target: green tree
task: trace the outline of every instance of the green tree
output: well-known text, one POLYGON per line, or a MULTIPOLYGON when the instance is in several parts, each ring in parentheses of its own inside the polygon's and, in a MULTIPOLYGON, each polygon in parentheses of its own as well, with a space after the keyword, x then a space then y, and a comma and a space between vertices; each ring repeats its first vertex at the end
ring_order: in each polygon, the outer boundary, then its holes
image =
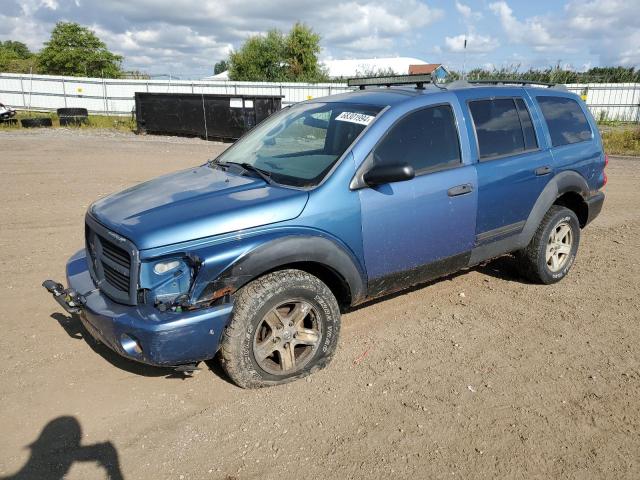
POLYGON ((116 78, 120 76, 122 57, 109 51, 105 43, 99 39, 93 31, 76 23, 66 22, 58 22, 52 31, 50 40, 45 43, 44 49, 40 52, 38 62, 42 73, 56 75, 107 77, 116 78))
POLYGON ((327 76, 318 60, 318 56, 321 50, 320 43, 321 37, 309 27, 301 23, 296 23, 288 34, 284 39, 284 53, 288 79, 294 81, 298 81, 313 82, 326 80, 327 76))
POLYGON ((0 41, 0 71, 16 73, 28 73, 32 71, 37 74, 37 58, 23 42, 8 40, 4 42, 0 41))
MULTIPOLYGON (((502 80, 526 80, 560 84, 577 83, 607 83, 640 82, 640 71, 632 67, 595 67, 583 72, 578 72, 564 68, 559 65, 542 69, 530 69, 526 71, 520 71, 520 65, 514 65, 491 70, 476 68, 467 73, 468 80, 481 80, 485 79, 502 80)), ((454 72, 454 76, 461 76, 460 72, 454 72)))
POLYGON ((320 44, 320 36, 303 24, 296 23, 287 35, 276 29, 268 31, 266 35, 258 35, 249 37, 238 51, 232 52, 229 59, 229 75, 231 80, 252 81, 298 81, 315 82, 327 80, 326 73, 318 62, 318 55, 321 49, 320 44))
POLYGON ((214 75, 217 75, 226 71, 229 69, 229 64, 228 60, 222 60, 220 61, 215 63, 214 68, 214 75))
POLYGON ((6 40, 8 41, 0 41, 0 51, 4 53, 11 54, 15 56, 15 58, 22 59, 26 59, 30 58, 33 54, 29 49, 25 43, 18 41, 6 40))

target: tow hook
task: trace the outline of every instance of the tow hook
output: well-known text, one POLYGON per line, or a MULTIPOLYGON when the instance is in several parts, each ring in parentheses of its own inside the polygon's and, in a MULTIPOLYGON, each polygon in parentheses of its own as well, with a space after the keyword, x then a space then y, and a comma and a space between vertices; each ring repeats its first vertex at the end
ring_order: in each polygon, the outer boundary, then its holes
POLYGON ((71 314, 76 314, 80 313, 85 303, 85 298, 73 289, 65 289, 63 285, 52 280, 46 280, 41 284, 67 312, 71 314))
POLYGON ((200 370, 200 369, 195 362, 191 364, 186 364, 175 366, 173 368, 176 372, 180 373, 186 376, 192 376, 194 372, 200 370))

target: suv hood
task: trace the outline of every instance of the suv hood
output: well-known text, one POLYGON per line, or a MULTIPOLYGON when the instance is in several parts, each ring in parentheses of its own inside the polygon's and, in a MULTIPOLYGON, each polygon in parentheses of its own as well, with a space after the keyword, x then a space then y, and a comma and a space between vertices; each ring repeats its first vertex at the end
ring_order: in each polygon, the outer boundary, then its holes
POLYGON ((101 199, 91 205, 89 212, 99 223, 131 240, 141 250, 217 235, 287 220, 297 217, 303 210, 308 198, 308 192, 267 184, 263 179, 232 174, 217 168, 203 166, 163 176, 101 199))

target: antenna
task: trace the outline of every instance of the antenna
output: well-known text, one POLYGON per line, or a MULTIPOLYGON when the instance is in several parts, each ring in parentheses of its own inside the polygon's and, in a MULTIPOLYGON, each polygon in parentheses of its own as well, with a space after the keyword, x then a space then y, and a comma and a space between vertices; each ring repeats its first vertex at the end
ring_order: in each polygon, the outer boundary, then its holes
POLYGON ((467 43, 467 39, 466 34, 464 38, 463 53, 463 74, 462 79, 465 80, 466 80, 467 76, 466 71, 466 53, 467 43))

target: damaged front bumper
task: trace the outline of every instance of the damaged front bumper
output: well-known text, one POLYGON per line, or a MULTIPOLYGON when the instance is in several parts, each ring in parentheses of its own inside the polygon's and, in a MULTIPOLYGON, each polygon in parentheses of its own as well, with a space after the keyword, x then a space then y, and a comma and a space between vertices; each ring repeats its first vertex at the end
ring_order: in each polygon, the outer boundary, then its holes
POLYGON ((46 281, 43 285, 67 312, 79 314, 83 324, 93 337, 124 357, 143 363, 159 366, 177 366, 213 358, 218 350, 222 332, 228 323, 233 306, 231 303, 192 311, 176 312, 168 311, 162 312, 150 305, 141 305, 133 306, 116 303, 103 294, 96 286, 89 272, 85 253, 84 249, 71 257, 67 264, 66 273, 69 289, 52 281, 46 281))

